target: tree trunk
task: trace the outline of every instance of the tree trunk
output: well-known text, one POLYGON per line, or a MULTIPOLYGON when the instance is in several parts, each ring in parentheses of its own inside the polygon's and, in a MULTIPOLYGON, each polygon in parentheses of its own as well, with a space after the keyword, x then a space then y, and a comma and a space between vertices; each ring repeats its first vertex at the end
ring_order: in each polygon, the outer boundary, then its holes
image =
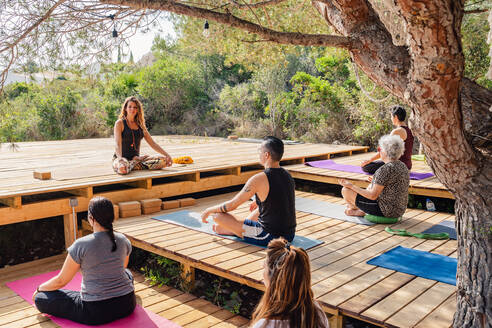
POLYGON ((489 161, 488 170, 489 176, 481 176, 475 181, 470 182, 467 188, 456 194, 456 226, 458 237, 457 307, 454 319, 454 327, 459 328, 471 327, 492 328, 492 212, 491 207, 492 191, 491 186, 483 183, 484 179, 491 181, 490 173, 491 169, 489 161))
POLYGON ((408 48, 403 49, 392 44, 391 38, 367 0, 312 1, 318 10, 342 35, 361 41, 365 49, 350 49, 353 59, 372 80, 409 104, 413 110, 412 124, 415 134, 423 145, 429 163, 438 178, 456 197, 456 221, 458 236, 457 310, 454 320, 454 327, 492 327, 492 218, 491 201, 492 197, 491 124, 492 93, 463 78, 464 60, 461 47, 460 31, 464 0, 396 0, 395 3, 406 26, 408 48))

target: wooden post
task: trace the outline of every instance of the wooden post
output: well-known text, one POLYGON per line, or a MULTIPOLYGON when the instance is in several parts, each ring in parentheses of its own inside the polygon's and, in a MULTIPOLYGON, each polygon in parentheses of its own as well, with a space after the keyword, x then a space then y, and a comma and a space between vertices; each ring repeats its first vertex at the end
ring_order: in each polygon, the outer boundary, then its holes
POLYGON ((65 242, 66 248, 67 248, 73 244, 74 240, 74 232, 76 228, 74 225, 73 215, 71 214, 66 214, 63 216, 64 224, 64 230, 65 242))
POLYGON ((195 277, 195 268, 187 264, 182 263, 182 271, 181 275, 183 282, 183 286, 182 286, 185 291, 191 291, 194 289, 195 277))
POLYGON ((342 316, 339 312, 338 314, 335 314, 330 317, 329 318, 330 328, 343 328, 343 314, 342 316))
POLYGON ((19 209, 22 207, 22 200, 20 196, 17 196, 13 197, 1 199, 0 198, 0 203, 1 203, 8 206, 12 208, 19 209))
POLYGON ((127 185, 131 186, 135 188, 140 188, 144 189, 149 190, 152 188, 152 179, 148 178, 148 179, 134 181, 125 183, 127 185))

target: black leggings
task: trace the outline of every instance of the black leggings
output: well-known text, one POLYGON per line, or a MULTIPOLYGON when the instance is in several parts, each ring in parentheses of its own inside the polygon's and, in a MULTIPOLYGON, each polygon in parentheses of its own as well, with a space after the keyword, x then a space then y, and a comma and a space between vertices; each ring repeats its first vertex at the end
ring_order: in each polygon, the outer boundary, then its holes
POLYGON ((42 292, 37 293, 35 299, 35 305, 40 312, 71 320, 80 323, 88 325, 98 325, 105 324, 130 315, 134 310, 136 306, 136 298, 134 292, 121 296, 99 301, 82 301, 80 292, 76 291, 66 290, 61 290, 42 292))
POLYGON ((361 168, 364 172, 371 174, 374 174, 377 170, 378 169, 385 164, 383 161, 378 160, 369 163, 361 168))

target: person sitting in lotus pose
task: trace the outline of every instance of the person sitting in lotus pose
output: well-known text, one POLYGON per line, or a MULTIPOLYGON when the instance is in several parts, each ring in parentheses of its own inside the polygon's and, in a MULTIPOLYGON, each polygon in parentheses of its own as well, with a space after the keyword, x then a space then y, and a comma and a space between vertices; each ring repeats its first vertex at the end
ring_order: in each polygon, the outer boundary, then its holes
MULTIPOLYGON (((402 107, 397 105, 392 108, 391 115, 393 124, 396 128, 391 131, 390 135, 395 135, 399 136, 404 142, 404 151, 399 160, 403 162, 407 166, 408 170, 411 170, 412 164, 411 158, 414 140, 414 137, 411 131, 405 123, 406 113, 405 109, 402 107)), ((362 161, 361 166, 363 171, 370 174, 374 174, 376 170, 385 164, 383 160, 377 160, 381 157, 379 151, 377 154, 368 160, 362 161)))
POLYGON ((212 214, 215 222, 214 229, 218 234, 235 235, 251 243, 266 247, 271 239, 283 237, 290 242, 294 239, 296 223, 295 202, 295 184, 293 178, 285 169, 281 168, 279 163, 283 155, 284 149, 283 142, 278 138, 270 136, 266 137, 258 149, 260 162, 264 166, 265 170, 251 177, 240 192, 232 199, 224 203, 206 209, 201 215, 202 221, 206 223, 209 216, 212 214), (255 195, 255 202, 250 208, 251 212, 247 218, 238 218, 228 212, 232 211, 245 202, 249 200, 255 195))
POLYGON ((134 170, 143 170, 147 169, 151 170, 160 169, 172 165, 172 159, 170 155, 155 142, 149 133, 146 128, 143 107, 140 101, 135 97, 128 97, 123 104, 119 118, 116 122, 114 127, 115 147, 115 153, 113 156, 113 168, 116 174, 127 174, 134 170), (140 144, 142 139, 145 139, 150 146, 157 152, 164 156, 152 156, 144 155, 140 156, 140 144))
POLYGON ((131 251, 131 245, 128 239, 122 234, 113 232, 114 211, 112 202, 108 199, 103 197, 96 197, 91 199, 88 210, 88 220, 93 229, 93 233, 77 240, 69 247, 67 257, 59 274, 38 286, 33 296, 36 307, 40 312, 71 320, 80 323, 90 325, 102 325, 127 316, 133 312, 136 306, 136 298, 134 290, 132 273, 126 269, 131 251), (82 277, 81 292, 61 289, 70 282, 80 269, 82 277))
POLYGON ((400 137, 395 135, 386 135, 380 138, 378 150, 384 164, 375 172, 374 176, 369 177, 370 185, 365 189, 356 186, 344 179, 340 179, 339 183, 343 186, 342 191, 342 196, 347 203, 347 207, 345 213, 352 216, 364 216, 366 213, 374 215, 394 218, 402 216, 406 209, 408 200, 409 176, 409 171, 405 164, 399 160, 404 150, 404 144, 400 137))

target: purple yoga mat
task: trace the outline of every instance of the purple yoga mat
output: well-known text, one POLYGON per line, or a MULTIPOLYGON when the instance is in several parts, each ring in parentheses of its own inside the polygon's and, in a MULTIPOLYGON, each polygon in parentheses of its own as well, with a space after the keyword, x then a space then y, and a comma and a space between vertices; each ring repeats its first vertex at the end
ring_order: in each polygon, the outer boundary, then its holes
MULTIPOLYGON (((180 328, 182 327, 164 318, 145 309, 138 304, 134 312, 129 316, 107 324, 96 327, 124 328, 129 327, 164 328, 180 328)), ((32 296, 37 287, 42 283, 57 275, 59 271, 55 271, 7 283, 6 286, 8 287, 29 303, 33 305, 32 296)), ((48 315, 47 316, 62 328, 76 328, 95 327, 77 323, 70 320, 48 315)), ((65 285, 64 289, 74 290, 79 291, 81 286, 82 276, 78 272, 69 284, 65 285)))
MULTIPOLYGON (((369 173, 364 172, 360 166, 351 165, 343 164, 338 164, 331 160, 321 160, 319 161, 306 162, 305 165, 313 167, 333 170, 347 172, 365 174, 367 175, 369 173)), ((410 172, 410 180, 420 180, 428 178, 435 175, 432 173, 426 173, 410 172)))

